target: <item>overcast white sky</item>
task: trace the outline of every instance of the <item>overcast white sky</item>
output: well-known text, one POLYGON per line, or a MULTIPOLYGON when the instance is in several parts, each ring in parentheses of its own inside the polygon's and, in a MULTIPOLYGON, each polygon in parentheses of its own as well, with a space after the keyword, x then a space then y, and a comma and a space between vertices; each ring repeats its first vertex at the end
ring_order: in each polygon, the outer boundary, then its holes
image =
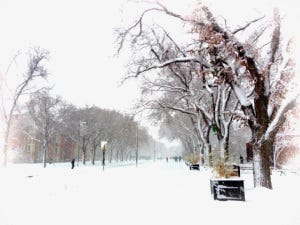
POLYGON ((117 82, 120 80, 121 76, 124 71, 117 59, 113 59, 113 46, 112 27, 117 25, 120 18, 118 14, 119 1, 113 1, 109 4, 103 4, 103 1, 93 1, 89 0, 81 1, 39 0, 18 1, 14 0, 4 1, 0 0, 0 19, 1 35, 0 39, 1 59, 1 65, 0 69, 2 73, 14 54, 20 49, 25 50, 30 46, 39 46, 50 51, 51 59, 48 67, 51 74, 49 78, 55 85, 55 92, 64 97, 68 101, 77 105, 94 104, 100 107, 122 109, 131 101, 126 99, 132 99, 132 95, 136 94, 134 88, 129 89, 129 84, 119 90, 117 82), (121 91, 122 95, 118 95, 121 91))
MULTIPOLYGON (((79 106, 90 105, 94 104, 103 108, 111 108, 122 111, 129 109, 139 92, 134 80, 119 88, 119 82, 126 71, 123 66, 124 61, 113 57, 114 53, 113 44, 113 28, 118 26, 122 19, 129 20, 135 17, 139 7, 127 9, 127 0, 112 0, 108 1, 90 0, 0 0, 0 73, 4 72, 11 59, 18 50, 25 50, 33 46, 39 46, 50 51, 51 59, 48 67, 51 74, 50 81, 55 84, 54 91, 69 102, 79 106)), ((273 1, 261 0, 244 1, 234 0, 206 0, 209 6, 218 13, 227 18, 228 24, 244 24, 244 20, 250 20, 265 12, 269 14, 272 10, 272 5, 277 4, 280 0, 273 1)), ((164 0, 170 3, 170 8, 182 12, 191 8, 193 0, 164 0)), ((286 1, 281 6, 285 12, 296 12, 295 1, 286 1)))
MULTIPOLYGON (((30 46, 39 46, 50 51, 51 55, 49 70, 51 72, 50 81, 55 83, 55 91, 68 101, 77 105, 94 104, 102 107, 123 110, 129 107, 135 97, 139 93, 133 81, 120 88, 118 84, 125 71, 122 61, 113 57, 114 52, 113 45, 114 39, 112 29, 118 25, 122 18, 133 18, 135 13, 132 9, 121 14, 126 5, 127 0, 114 0, 108 1, 90 0, 0 0, 0 27, 1 31, 0 42, 0 69, 2 73, 17 50, 25 50, 30 46)), ((248 18, 250 19, 264 11, 270 11, 270 5, 277 1, 247 1, 243 2, 232 0, 228 1, 216 0, 206 1, 211 6, 228 18, 228 22, 237 24, 248 18)), ((170 7, 181 11, 184 6, 189 6, 191 1, 173 1, 170 7)), ((287 0, 284 5, 288 6, 287 0)))

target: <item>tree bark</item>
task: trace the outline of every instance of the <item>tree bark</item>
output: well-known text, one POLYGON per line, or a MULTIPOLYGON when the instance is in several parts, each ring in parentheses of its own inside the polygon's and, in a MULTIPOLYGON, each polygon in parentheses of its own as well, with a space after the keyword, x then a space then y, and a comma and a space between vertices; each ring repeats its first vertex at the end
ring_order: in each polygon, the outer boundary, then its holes
POLYGON ((91 161, 92 165, 96 165, 95 164, 96 153, 97 145, 95 140, 93 143, 93 145, 92 160, 91 161))
POLYGON ((83 150, 82 161, 83 165, 87 164, 86 163, 86 150, 85 149, 83 150))
POLYGON ((82 162, 84 166, 86 163, 86 147, 84 143, 84 142, 83 140, 82 151, 82 162))
POLYGON ((262 145, 260 146, 254 145, 253 152, 253 164, 254 186, 257 187, 265 187, 271 189, 272 189, 270 165, 270 153, 272 148, 272 144, 271 143, 267 141, 262 145))
POLYGON ((82 146, 82 154, 83 152, 82 158, 82 162, 84 166, 86 163, 87 147, 88 147, 89 139, 89 138, 85 136, 83 137, 82 146))
POLYGON ((95 165, 95 160, 96 152, 96 148, 94 145, 92 155, 92 160, 91 161, 92 165, 95 165))
POLYGON ((256 121, 255 119, 254 123, 249 124, 252 131, 253 137, 253 163, 254 183, 255 187, 264 187, 272 189, 271 177, 270 168, 270 155, 272 147, 273 142, 272 138, 264 141, 263 137, 266 133, 269 123, 269 118, 268 114, 267 109, 269 98, 264 95, 264 79, 260 78, 257 82, 255 88, 256 92, 258 95, 256 98, 254 103, 255 105, 256 121))

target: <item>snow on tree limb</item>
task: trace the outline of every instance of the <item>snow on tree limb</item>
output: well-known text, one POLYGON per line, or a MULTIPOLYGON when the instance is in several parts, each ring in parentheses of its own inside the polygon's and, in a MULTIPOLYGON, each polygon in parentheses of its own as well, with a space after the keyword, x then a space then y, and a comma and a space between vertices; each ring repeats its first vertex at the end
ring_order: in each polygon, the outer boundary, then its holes
POLYGON ((182 113, 195 116, 196 114, 186 109, 173 106, 161 103, 161 102, 156 101, 158 105, 162 108, 167 108, 171 110, 177 111, 182 113))
POLYGON ((135 75, 131 76, 127 76, 126 78, 134 77, 138 77, 141 74, 154 69, 157 69, 166 67, 172 64, 181 63, 190 62, 194 62, 198 63, 207 68, 210 68, 208 64, 199 58, 197 57, 179 57, 177 58, 168 60, 162 63, 150 66, 146 68, 142 69, 139 67, 135 75))
POLYGON ((252 105, 252 103, 249 99, 246 94, 238 84, 232 84, 232 88, 233 88, 235 94, 239 101, 242 106, 246 106, 247 107, 252 105))
POLYGON ((197 107, 201 112, 204 117, 205 115, 205 119, 209 121, 208 122, 212 121, 213 117, 211 114, 210 116, 210 114, 205 108, 200 105, 197 105, 197 107))
POLYGON ((40 143, 43 142, 41 140, 36 138, 29 133, 24 130, 23 129, 23 133, 26 135, 32 140, 36 141, 40 143))
POLYGON ((300 94, 298 93, 293 96, 290 96, 283 101, 279 109, 278 110, 276 115, 269 125, 268 128, 263 136, 260 141, 261 142, 268 140, 273 132, 274 132, 284 123, 285 119, 284 120, 286 111, 287 112, 294 107, 296 100, 299 96, 300 94))

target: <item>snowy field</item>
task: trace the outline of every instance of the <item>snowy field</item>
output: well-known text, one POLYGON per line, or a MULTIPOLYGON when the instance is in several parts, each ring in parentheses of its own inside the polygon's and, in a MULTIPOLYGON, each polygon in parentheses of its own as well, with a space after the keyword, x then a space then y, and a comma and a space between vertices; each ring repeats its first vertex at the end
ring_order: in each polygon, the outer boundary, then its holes
POLYGON ((16 165, 10 165, 5 169, 1 168, 0 173, 1 184, 0 189, 0 225, 69 225, 76 224, 92 225, 97 224, 108 225, 112 224, 125 225, 159 225, 178 224, 187 225, 191 224, 226 225, 244 224, 249 225, 267 224, 276 225, 300 225, 300 176, 294 173, 288 173, 281 175, 275 171, 272 175, 274 190, 260 189, 253 189, 252 174, 243 172, 241 176, 245 181, 246 202, 234 201, 214 201, 211 196, 209 183, 210 175, 209 171, 189 171, 184 163, 158 161, 154 162, 144 162, 137 168, 133 165, 113 166, 106 168, 104 172, 100 166, 81 166, 70 169, 71 164, 51 164, 44 170, 41 164, 32 165, 28 164, 16 165))

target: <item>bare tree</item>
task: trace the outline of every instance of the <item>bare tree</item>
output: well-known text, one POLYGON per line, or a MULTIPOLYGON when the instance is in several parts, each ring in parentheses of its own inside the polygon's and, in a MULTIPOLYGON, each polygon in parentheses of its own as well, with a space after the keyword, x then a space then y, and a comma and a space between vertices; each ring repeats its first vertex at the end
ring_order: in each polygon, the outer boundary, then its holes
MULTIPOLYGON (((49 53, 46 51, 39 48, 36 48, 29 52, 29 58, 27 66, 27 71, 22 75, 22 80, 16 87, 13 91, 12 98, 11 102, 7 109, 3 100, 3 95, 1 96, 2 98, 1 110, 4 118, 5 125, 3 155, 3 163, 5 167, 7 164, 7 160, 8 144, 13 116, 16 110, 20 98, 24 93, 33 92, 32 85, 35 80, 39 78, 46 78, 48 74, 46 69, 44 63, 48 58, 49 53)), ((1 86, 5 82, 1 82, 1 86)), ((4 88, 3 86, 0 88, 4 88)), ((11 98, 7 98, 7 100, 9 99, 11 98)))
POLYGON ((88 121, 88 125, 90 132, 90 145, 92 149, 91 159, 91 163, 94 165, 95 163, 97 150, 101 144, 101 141, 105 139, 106 138, 105 131, 108 129, 109 125, 105 115, 106 111, 97 107, 94 106, 90 108, 90 114, 88 121))
POLYGON ((47 163, 47 156, 48 152, 49 144, 51 140, 57 132, 58 125, 60 124, 60 117, 61 119, 60 111, 60 107, 61 99, 58 97, 51 97, 48 90, 43 90, 37 92, 32 95, 30 100, 28 104, 28 110, 35 123, 36 129, 41 133, 43 158, 43 166, 46 167, 47 163))
POLYGON ((72 149, 73 153, 72 156, 73 160, 76 156, 79 164, 80 147, 81 149, 80 142, 80 133, 81 127, 80 122, 81 118, 80 114, 79 109, 75 107, 76 106, 67 103, 63 109, 64 112, 61 114, 63 115, 62 122, 60 126, 60 132, 63 133, 64 137, 68 138, 73 144, 74 142, 74 149, 72 149))
MULTIPOLYGON (((93 107, 89 107, 87 106, 84 108, 79 110, 80 115, 79 126, 79 134, 81 147, 82 157, 82 162, 85 166, 86 163, 87 157, 87 152, 91 139, 93 131, 93 126, 95 121, 95 117, 93 115, 93 107)), ((79 154, 78 156, 78 162, 79 160, 79 154)))

